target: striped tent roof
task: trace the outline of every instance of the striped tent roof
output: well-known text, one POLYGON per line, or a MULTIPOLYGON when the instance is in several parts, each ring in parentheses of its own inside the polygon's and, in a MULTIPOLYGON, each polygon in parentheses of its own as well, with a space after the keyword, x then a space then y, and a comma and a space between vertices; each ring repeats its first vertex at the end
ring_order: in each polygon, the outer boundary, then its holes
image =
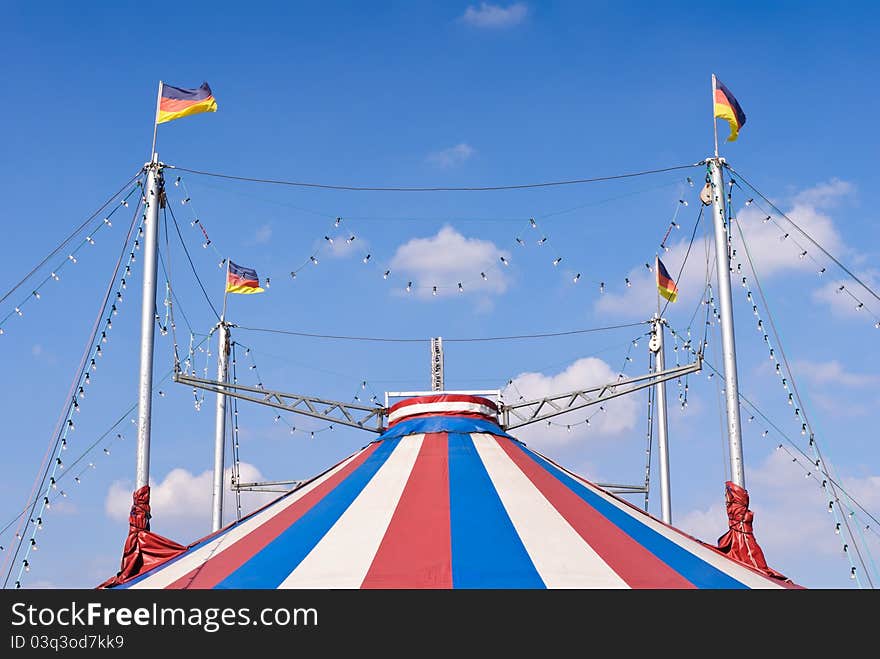
POLYGON ((244 518, 199 541, 149 571, 124 581, 115 588, 230 589, 321 588, 351 589, 364 588, 787 588, 794 584, 775 579, 666 524, 536 452, 499 428, 495 403, 482 397, 447 394, 406 399, 389 409, 389 428, 377 439, 338 464, 244 518))

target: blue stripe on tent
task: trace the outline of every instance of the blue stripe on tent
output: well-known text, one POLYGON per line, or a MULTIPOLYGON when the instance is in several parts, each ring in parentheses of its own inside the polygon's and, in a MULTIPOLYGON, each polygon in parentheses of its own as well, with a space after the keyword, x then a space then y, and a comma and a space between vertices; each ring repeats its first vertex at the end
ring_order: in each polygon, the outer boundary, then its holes
POLYGON ((398 444, 399 440, 383 441, 366 460, 299 519, 268 545, 217 585, 217 589, 258 589, 277 588, 314 548, 347 509, 381 467, 398 444))
POLYGON ((419 417, 399 422, 382 434, 379 439, 390 439, 412 434, 441 432, 460 433, 488 433, 513 439, 496 424, 488 420, 474 417, 437 416, 431 416, 419 417))
MULTIPOLYGON (((544 583, 531 560, 504 507, 469 435, 458 433, 448 433, 451 544, 452 548, 452 588, 545 588, 544 583)), ((473 427, 470 418, 467 423, 473 427)))
POLYGON ((544 458, 522 445, 517 444, 525 452, 587 503, 648 550, 698 588, 713 589, 744 589, 749 587, 705 561, 593 492, 544 458))

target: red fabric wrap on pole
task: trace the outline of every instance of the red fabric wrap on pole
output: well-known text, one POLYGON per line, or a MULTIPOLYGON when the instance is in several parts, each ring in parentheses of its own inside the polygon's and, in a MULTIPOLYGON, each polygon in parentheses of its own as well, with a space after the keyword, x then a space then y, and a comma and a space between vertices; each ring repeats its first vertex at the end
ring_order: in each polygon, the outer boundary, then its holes
POLYGON ((130 511, 128 535, 124 544, 120 571, 115 575, 98 586, 99 589, 118 585, 145 572, 185 551, 186 547, 150 531, 150 489, 148 484, 133 492, 133 504, 130 511))
POLYGON ((763 553, 755 538, 753 530, 753 523, 754 513, 749 510, 749 496, 747 491, 731 481, 727 481, 725 498, 728 518, 729 530, 718 539, 718 549, 729 556, 760 571, 770 577, 790 582, 788 578, 768 566, 763 553))

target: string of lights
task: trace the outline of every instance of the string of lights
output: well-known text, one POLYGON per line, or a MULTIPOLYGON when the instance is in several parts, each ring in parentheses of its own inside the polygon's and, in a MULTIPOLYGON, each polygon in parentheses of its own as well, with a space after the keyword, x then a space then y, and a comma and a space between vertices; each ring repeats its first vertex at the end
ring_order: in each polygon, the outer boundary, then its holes
MULTIPOLYGON (((125 432, 116 432, 121 424, 128 418, 133 426, 137 420, 130 416, 137 408, 137 401, 131 405, 90 444, 83 449, 79 456, 63 466, 55 477, 54 487, 49 487, 52 491, 45 495, 48 499, 43 511, 30 521, 38 531, 42 530, 47 518, 46 513, 57 500, 69 496, 70 492, 59 488, 67 478, 72 478, 75 486, 83 485, 86 474, 97 469, 98 465, 96 461, 85 461, 99 448, 105 457, 110 456, 113 444, 125 440, 125 432), (75 469, 81 465, 80 470, 75 469)), ((0 529, 0 539, 20 520, 37 500, 28 502, 21 510, 0 529)), ((173 370, 169 370, 154 383, 153 392, 158 393, 158 387, 171 377, 173 370)), ((30 572, 31 563, 24 564, 24 572, 30 572)), ((22 537, 21 531, 16 531, 15 539, 19 541, 22 537)), ((6 548, 0 544, 0 552, 6 548)), ((18 580, 16 588, 22 586, 18 580)))
MULTIPOLYGON (((136 207, 118 258, 110 278, 91 332, 87 348, 83 354, 77 376, 66 400, 60 426, 56 429, 47 454, 41 467, 42 477, 38 478, 39 483, 31 493, 30 520, 42 519, 44 512, 51 503, 49 498, 57 488, 57 473, 64 469, 62 454, 67 450, 68 438, 75 428, 74 416, 80 412, 80 401, 85 397, 87 388, 91 381, 91 374, 97 370, 97 362, 104 356, 103 346, 108 342, 108 333, 112 328, 112 317, 116 315, 123 299, 123 290, 135 259, 135 253, 140 247, 139 241, 146 216, 142 211, 147 199, 142 195, 136 207), (127 248, 130 255, 120 278, 120 272, 127 248), (114 281, 117 286, 113 296, 114 281), (102 327, 101 320, 107 314, 102 327)), ((36 550, 37 523, 32 525, 29 541, 26 545, 16 584, 20 584, 22 574, 29 565, 30 553, 36 550)), ((25 533, 16 532, 19 539, 4 580, 4 587, 7 585, 24 540, 25 533)))
MULTIPOLYGON (((817 275, 821 277, 827 273, 827 267, 817 260, 804 246, 791 236, 791 232, 786 230, 773 216, 769 211, 753 198, 748 198, 743 206, 748 207, 753 205, 761 211, 764 216, 762 224, 771 224, 780 230, 779 238, 780 242, 787 242, 792 244, 797 248, 798 258, 802 260, 807 258, 814 263, 817 275)), ((843 293, 853 299, 855 311, 867 311, 873 318, 875 328, 880 329, 880 315, 859 296, 854 293, 847 285, 845 281, 835 283, 835 291, 839 294, 843 293)), ((873 292, 860 280, 855 277, 855 281, 868 291, 873 292)), ((744 190, 734 178, 729 185, 735 186, 741 190, 744 190)), ((845 272, 852 277, 854 277, 848 270, 844 268, 845 272)), ((788 217, 783 215, 787 221, 792 222, 788 217)))
POLYGON ((880 303, 880 296, 840 261, 829 252, 802 228, 783 212, 740 173, 728 165, 725 166, 742 181, 781 217, 788 221, 798 232, 818 249, 828 258, 832 261, 846 274, 860 285, 872 296, 880 303))
POLYGON ((7 298, 25 283, 50 260, 61 251, 79 234, 86 228, 86 226, 106 208, 117 199, 128 186, 144 172, 141 169, 131 177, 96 210, 90 215, 54 249, 35 266, 16 284, 0 297, 0 303, 4 302, 7 298))
MULTIPOLYGON (((768 347, 770 359, 775 363, 775 370, 787 395, 788 404, 794 408, 794 414, 801 423, 801 435, 805 436, 809 434, 809 448, 813 455, 812 460, 816 468, 825 471, 821 454, 814 430, 809 420, 792 371, 784 350, 758 276, 753 259, 740 222, 733 218, 756 288, 766 315, 771 333, 779 353, 778 359, 773 348, 768 339, 768 333, 753 295, 746 275, 741 275, 741 283, 746 292, 746 299, 752 303, 752 310, 757 320, 757 327, 768 347)), ((830 484, 830 493, 829 510, 833 512, 833 502, 839 499, 833 480, 830 484)), ((741 263, 737 262, 737 272, 741 272, 741 263)), ((844 516, 843 523, 848 526, 848 520, 844 516)), ((859 551, 859 545, 854 543, 855 551, 859 551)), ((852 538, 852 530, 848 529, 852 538)), ((855 568, 854 564, 850 567, 855 568)))
MULTIPOLYGON (((435 297, 450 293, 464 293, 499 276, 499 268, 510 267, 511 259, 510 253, 502 250, 494 264, 488 259, 476 266, 472 276, 445 282, 436 281, 423 285, 408 278, 403 289, 406 293, 421 292, 435 297)), ((313 211, 317 215, 333 218, 321 238, 314 241, 317 245, 302 262, 289 271, 290 278, 295 280, 302 271, 310 266, 317 266, 321 261, 324 253, 338 249, 338 245, 345 245, 345 249, 351 249, 351 245, 364 243, 358 237, 358 232, 341 228, 344 222, 346 227, 351 223, 341 217, 313 211)), ((182 205, 189 205, 194 211, 190 226, 197 226, 202 233, 204 249, 211 245, 219 259, 217 267, 224 268, 227 258, 222 256, 208 236, 207 230, 195 211, 189 191, 182 177, 178 176, 174 184, 183 188, 184 198, 180 200, 182 205)), ((374 258, 372 252, 364 250, 360 253, 361 262, 375 269, 387 282, 394 279, 391 267, 374 258)), ((535 245, 547 247, 543 252, 554 251, 558 253, 550 262, 556 268, 563 262, 571 262, 565 255, 565 250, 557 250, 547 235, 542 235, 535 245)), ((685 198, 678 198, 671 223, 661 244, 663 248, 671 229, 680 227, 676 220, 680 209, 689 205, 685 198)), ((590 284, 596 287, 600 294, 605 292, 607 281, 597 279, 590 284)), ((547 214, 547 218, 576 210, 589 205, 584 205, 547 214)), ((582 273, 571 270, 571 281, 575 284, 583 280, 582 273)), ((513 243, 525 248, 527 242, 520 235, 513 236, 513 243)), ((529 217, 527 226, 538 230, 538 221, 533 217, 529 217)), ((263 287, 270 288, 272 277, 267 275, 263 287)), ((624 277, 624 283, 628 288, 632 285, 628 277, 624 277)), ((687 185, 693 188, 693 179, 686 177, 687 185)), ((648 270, 653 272, 653 267, 646 263, 648 270)))
MULTIPOLYGON (((138 181, 135 187, 122 199, 120 204, 113 208, 101 221, 91 228, 83 241, 71 250, 67 257, 61 261, 36 285, 29 295, 25 297, 10 311, 0 319, 0 335, 5 334, 5 327, 10 318, 14 316, 23 317, 25 307, 28 303, 41 299, 47 282, 61 281, 61 274, 65 267, 78 263, 77 257, 83 248, 96 245, 94 237, 103 229, 112 227, 112 216, 121 208, 128 207, 128 200, 137 190, 141 189, 142 182, 138 181)), ((31 277, 59 250, 57 249, 36 268, 32 270, 24 281, 31 277)), ((3 299, 10 295, 20 284, 6 294, 3 299)), ((64 244, 68 244, 72 238, 71 236, 64 244)))

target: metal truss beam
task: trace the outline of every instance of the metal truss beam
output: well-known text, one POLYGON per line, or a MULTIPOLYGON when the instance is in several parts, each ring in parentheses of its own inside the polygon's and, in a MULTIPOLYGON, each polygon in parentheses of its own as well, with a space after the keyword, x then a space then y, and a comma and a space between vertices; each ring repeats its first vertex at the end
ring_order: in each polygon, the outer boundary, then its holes
POLYGON ((527 401, 501 405, 502 429, 510 430, 541 421, 588 406, 597 404, 653 385, 667 380, 674 379, 701 370, 702 366, 702 358, 698 356, 696 362, 671 369, 620 380, 618 382, 527 401))
POLYGON ((385 430, 385 408, 368 406, 323 399, 315 397, 281 392, 253 386, 200 378, 179 373, 174 373, 174 381, 179 383, 213 392, 224 393, 228 396, 327 421, 336 424, 343 425, 379 433, 385 430))

